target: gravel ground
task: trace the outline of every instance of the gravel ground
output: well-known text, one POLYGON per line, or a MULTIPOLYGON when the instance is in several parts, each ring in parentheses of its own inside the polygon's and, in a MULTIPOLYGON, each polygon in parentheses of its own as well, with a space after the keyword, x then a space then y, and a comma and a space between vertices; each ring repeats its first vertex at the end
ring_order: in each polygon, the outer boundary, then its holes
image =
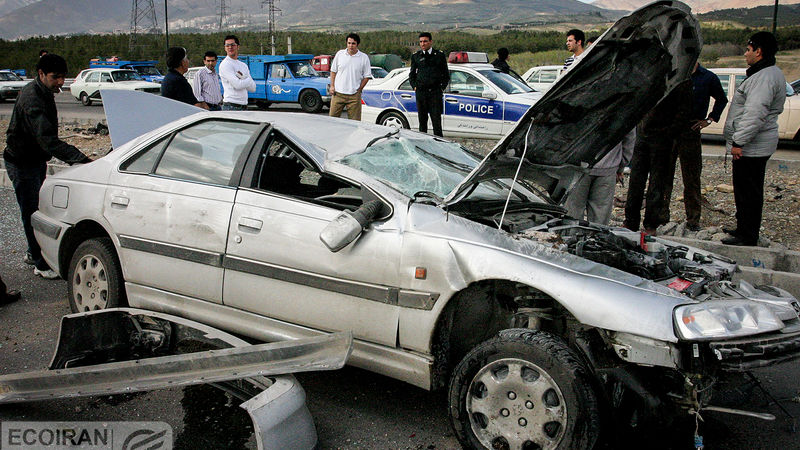
MULTIPOLYGON (((800 226, 800 175, 789 170, 767 169, 765 184, 765 198, 761 236, 769 240, 763 245, 781 245, 791 250, 800 250, 800 235, 797 231, 800 226)), ((705 199, 700 225, 705 229, 709 237, 719 239, 718 227, 735 225, 735 209, 731 181, 731 163, 718 160, 704 160, 702 174, 703 195, 705 199)), ((87 154, 99 156, 105 155, 111 148, 110 139, 108 135, 89 134, 86 128, 66 125, 61 128, 60 134, 64 140, 76 146, 87 154)), ((683 187, 678 164, 670 207, 671 220, 677 223, 685 222, 685 211, 683 205, 683 187)), ((612 225, 621 226, 624 218, 624 200, 626 196, 628 183, 626 178, 625 186, 617 185, 615 206, 612 215, 612 225)), ((495 145, 496 141, 471 139, 455 139, 465 146, 479 152, 486 153, 495 145)), ((5 132, 0 137, 0 149, 5 148, 5 132)), ((0 129, 7 130, 8 121, 0 121, 0 129)), ((687 232, 685 236, 695 238, 696 234, 687 232)), ((62 163, 54 160, 57 165, 62 163)))

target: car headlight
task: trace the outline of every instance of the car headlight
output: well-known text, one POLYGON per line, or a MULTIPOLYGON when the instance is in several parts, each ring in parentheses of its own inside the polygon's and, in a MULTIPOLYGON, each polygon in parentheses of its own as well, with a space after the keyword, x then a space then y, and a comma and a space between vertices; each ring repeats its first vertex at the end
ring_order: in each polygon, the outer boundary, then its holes
POLYGON ((677 330, 681 338, 689 340, 720 338, 729 338, 745 336, 774 331, 783 328, 784 324, 772 311, 767 305, 745 300, 722 300, 718 301, 708 301, 696 304, 682 305, 674 309, 674 316, 677 330))

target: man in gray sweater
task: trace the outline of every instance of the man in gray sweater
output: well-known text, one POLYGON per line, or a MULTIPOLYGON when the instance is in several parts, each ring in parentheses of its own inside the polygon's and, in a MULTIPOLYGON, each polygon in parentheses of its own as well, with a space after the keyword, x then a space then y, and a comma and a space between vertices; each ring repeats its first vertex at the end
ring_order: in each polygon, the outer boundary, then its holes
POLYGON ((777 148, 778 140, 777 118, 783 112, 786 96, 785 79, 781 70, 775 66, 775 55, 777 51, 777 41, 770 32, 758 32, 750 38, 744 56, 749 67, 746 72, 747 77, 736 89, 724 127, 726 146, 733 158, 732 178, 736 208, 736 229, 723 229, 732 236, 722 239, 723 244, 757 246, 762 215, 765 171, 767 161, 777 148))
POLYGON ((634 128, 602 159, 595 165, 589 173, 583 175, 570 193, 565 205, 570 216, 583 220, 585 211, 587 221, 605 225, 609 224, 612 209, 616 183, 623 181, 623 171, 630 161, 632 156, 636 140, 636 132, 634 128))

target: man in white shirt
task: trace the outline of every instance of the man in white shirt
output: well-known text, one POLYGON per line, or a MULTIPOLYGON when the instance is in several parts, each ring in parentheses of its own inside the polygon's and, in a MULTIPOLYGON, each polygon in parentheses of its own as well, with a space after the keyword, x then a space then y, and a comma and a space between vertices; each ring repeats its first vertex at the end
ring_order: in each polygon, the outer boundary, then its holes
POLYGON ((342 110, 346 108, 348 119, 355 120, 361 120, 361 93, 368 81, 372 76, 369 56, 357 49, 361 39, 357 33, 351 33, 347 36, 346 43, 347 48, 337 52, 331 65, 330 74, 330 91, 331 97, 330 116, 335 117, 341 116, 342 110))
POLYGON ((234 35, 227 35, 224 40, 224 45, 227 56, 221 63, 219 69, 219 74, 223 87, 223 103, 222 110, 246 110, 248 103, 248 92, 255 92, 256 87, 255 83, 250 74, 248 65, 238 60, 239 48, 239 39, 234 35))
POLYGON ((207 51, 204 56, 204 68, 199 70, 195 75, 193 82, 193 93, 198 100, 206 103, 211 111, 218 111, 221 109, 222 97, 219 74, 215 71, 217 59, 217 54, 212 51, 207 51))

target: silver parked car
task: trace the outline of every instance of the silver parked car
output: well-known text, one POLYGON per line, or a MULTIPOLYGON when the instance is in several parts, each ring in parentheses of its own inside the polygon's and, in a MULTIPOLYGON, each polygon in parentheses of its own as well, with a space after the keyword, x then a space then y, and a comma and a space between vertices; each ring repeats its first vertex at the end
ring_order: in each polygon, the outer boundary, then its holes
MULTIPOLYGON (((716 381, 748 369, 787 361, 800 356, 800 305, 786 290, 732 282, 735 262, 669 241, 572 219, 561 205, 572 185, 677 84, 687 80, 701 47, 698 24, 683 3, 664 1, 640 9, 611 27, 557 84, 519 120, 518 124, 484 159, 455 143, 411 131, 327 117, 265 112, 196 113, 139 135, 128 116, 108 115, 115 150, 103 159, 47 177, 33 224, 47 262, 68 281, 71 309, 81 311, 125 305, 174 315, 263 341, 286 340, 351 329, 355 340, 349 363, 429 389, 449 387, 449 414, 458 440, 467 448, 589 449, 599 437, 601 408, 613 407, 620 422, 644 424, 709 407, 716 381)), ((128 99, 124 110, 144 110, 138 105, 170 101, 154 96, 120 91, 115 97, 128 99)))

